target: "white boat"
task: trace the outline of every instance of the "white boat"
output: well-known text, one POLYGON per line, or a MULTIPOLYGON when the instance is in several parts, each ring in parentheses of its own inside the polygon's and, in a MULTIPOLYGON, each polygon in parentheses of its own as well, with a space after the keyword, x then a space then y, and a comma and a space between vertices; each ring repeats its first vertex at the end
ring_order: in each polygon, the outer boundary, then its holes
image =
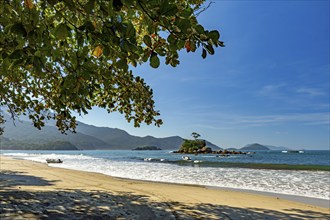
POLYGON ((191 161, 191 158, 188 156, 182 156, 182 159, 187 161, 191 161))
POLYGON ((298 150, 300 151, 296 150, 287 150, 289 151, 285 150, 281 152, 284 153, 306 153, 302 150, 298 150))
POLYGON ((167 159, 163 159, 153 158, 144 158, 144 161, 157 161, 164 162, 169 161, 167 159))
POLYGON ((144 161, 159 161, 159 159, 153 158, 144 158, 144 161))

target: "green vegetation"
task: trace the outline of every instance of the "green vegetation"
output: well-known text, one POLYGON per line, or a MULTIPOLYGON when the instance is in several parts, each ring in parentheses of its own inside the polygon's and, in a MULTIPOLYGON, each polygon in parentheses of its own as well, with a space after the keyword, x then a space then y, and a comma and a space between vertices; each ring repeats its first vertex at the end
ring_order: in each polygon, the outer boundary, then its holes
POLYGON ((182 144, 177 152, 178 153, 201 153, 202 151, 205 152, 206 148, 206 141, 204 140, 198 139, 196 138, 200 137, 200 134, 194 132, 190 135, 194 137, 194 140, 192 140, 184 139, 183 143, 182 144))
POLYGON ((205 140, 189 140, 185 139, 181 146, 179 150, 179 152, 188 153, 194 153, 200 150, 206 146, 206 144, 205 140))
POLYGON ((195 140, 199 138, 201 135, 195 132, 194 131, 191 135, 191 137, 192 135, 195 140))
MULTIPOLYGON (((12 117, 16 118, 21 114, 27 114, 35 127, 40 129, 44 126, 47 119, 54 119, 59 130, 63 132, 69 130, 74 131, 76 127, 76 119, 71 113, 86 114, 95 106, 106 109, 109 113, 117 110, 124 115, 128 122, 134 122, 135 127, 143 123, 161 125, 163 120, 158 119, 159 113, 155 108, 152 89, 147 85, 141 77, 133 75, 132 69, 138 65, 149 63, 151 67, 158 68, 162 57, 167 65, 176 66, 180 63, 178 51, 184 49, 188 52, 195 52, 199 48, 203 58, 215 53, 214 47, 225 46, 219 39, 220 35, 217 30, 207 31, 197 20, 197 16, 209 6, 203 6, 204 0, 115 0, 111 1, 91 0, 42 0, 38 1, 28 0, 1 1, 0 8, 1 17, 0 22, 0 106, 6 106, 12 117)), ((0 123, 3 116, 0 111, 0 123)))

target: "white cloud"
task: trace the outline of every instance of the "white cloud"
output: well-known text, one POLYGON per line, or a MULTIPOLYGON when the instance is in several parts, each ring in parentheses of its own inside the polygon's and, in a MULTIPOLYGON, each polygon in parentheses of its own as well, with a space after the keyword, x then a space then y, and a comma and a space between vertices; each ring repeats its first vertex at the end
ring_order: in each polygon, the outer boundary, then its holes
POLYGON ((296 90, 297 93, 305 94, 312 97, 318 96, 322 96, 326 94, 326 92, 325 94, 322 90, 321 92, 321 89, 315 88, 311 88, 303 87, 296 90))
POLYGON ((284 83, 281 83, 279 84, 275 84, 263 86, 257 93, 260 95, 267 96, 278 94, 279 90, 283 88, 288 84, 284 83))

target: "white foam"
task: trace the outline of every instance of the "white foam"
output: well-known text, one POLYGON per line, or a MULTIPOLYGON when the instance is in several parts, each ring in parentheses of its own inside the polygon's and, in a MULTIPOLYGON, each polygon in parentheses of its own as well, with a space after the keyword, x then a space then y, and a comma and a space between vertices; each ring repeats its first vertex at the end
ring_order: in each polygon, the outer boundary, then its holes
POLYGON ((190 166, 180 166, 172 164, 162 163, 127 161, 117 161, 82 155, 54 154, 28 154, 16 153, 14 154, 5 154, 21 158, 45 163, 47 158, 55 159, 59 158, 64 161, 62 164, 49 164, 53 166, 85 171, 101 173, 112 176, 133 179, 174 183, 203 185, 209 186, 235 188, 268 192, 277 193, 310 197, 324 199, 330 199, 330 194, 328 187, 330 184, 329 172, 323 171, 304 171, 282 170, 247 169, 233 168, 222 168, 190 166))

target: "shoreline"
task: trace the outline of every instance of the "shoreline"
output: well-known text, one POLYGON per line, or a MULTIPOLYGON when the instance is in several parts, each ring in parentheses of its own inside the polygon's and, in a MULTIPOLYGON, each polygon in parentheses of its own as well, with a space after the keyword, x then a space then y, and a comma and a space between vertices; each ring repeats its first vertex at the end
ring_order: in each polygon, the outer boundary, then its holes
MULTIPOLYGON (((80 172, 92 173, 104 175, 119 180, 128 181, 146 183, 152 183, 179 186, 196 187, 213 189, 223 191, 239 192, 257 195, 261 195, 269 197, 273 197, 294 202, 302 203, 308 205, 317 206, 315 207, 329 208, 330 210, 330 200, 319 198, 304 196, 295 195, 289 194, 279 193, 263 191, 254 190, 229 187, 223 187, 203 185, 193 184, 189 184, 170 182, 155 181, 147 180, 136 179, 120 177, 113 176, 101 173, 88 171, 84 171, 66 168, 49 166, 49 167, 54 168, 69 170, 72 170, 80 172)), ((46 163, 37 162, 36 163, 44 164, 46 163)), ((23 159, 17 159, 20 160, 25 160, 23 159)), ((15 159, 17 158, 12 158, 15 159)))
POLYGON ((155 181, 138 179, 128 178, 113 176, 97 172, 79 170, 62 167, 56 167, 50 166, 46 163, 17 158, 10 156, 3 156, 14 160, 18 160, 29 161, 35 163, 46 165, 48 167, 52 168, 76 171, 81 172, 99 174, 107 176, 112 178, 121 180, 126 181, 153 183, 165 184, 172 185, 177 185, 206 188, 218 190, 230 191, 261 195, 279 198, 290 201, 297 202, 320 207, 325 208, 330 208, 330 197, 329 200, 321 198, 312 197, 280 193, 271 192, 248 189, 245 189, 229 187, 223 187, 203 185, 193 184, 189 184, 170 182, 155 181))
POLYGON ((246 193, 262 195, 274 197, 295 202, 304 203, 304 204, 316 206, 326 208, 330 208, 330 198, 328 199, 313 197, 290 194, 273 192, 271 192, 258 190, 229 187, 216 186, 204 185, 185 183, 167 182, 163 181, 157 181, 138 179, 113 176, 99 172, 87 171, 62 167, 50 166, 46 163, 28 160, 20 158, 15 158, 14 156, 10 156, 4 155, 7 157, 17 160, 23 160, 43 164, 49 167, 54 168, 69 170, 75 170, 73 171, 92 173, 101 174, 113 178, 130 181, 146 182, 155 183, 175 185, 191 186, 196 187, 208 188, 212 189, 229 191, 242 192, 246 193))
POLYGON ((1 168, 0 183, 0 200, 1 204, 0 217, 11 219, 17 215, 25 217, 32 215, 36 218, 42 215, 67 219, 77 217, 83 212, 85 217, 101 217, 107 215, 115 219, 119 218, 126 219, 175 219, 179 218, 194 219, 201 217, 211 219, 253 219, 285 219, 292 218, 298 215, 304 220, 312 217, 320 219, 328 219, 330 215, 330 207, 325 208, 316 204, 305 204, 300 201, 295 202, 272 195, 262 195, 258 193, 237 191, 232 189, 214 189, 206 186, 152 182, 119 178, 96 173, 51 167, 46 164, 25 160, 19 160, 6 156, 0 155, 1 168), (34 203, 25 209, 21 201, 34 201, 39 198, 43 202, 34 203), (77 212, 79 202, 83 204, 84 209, 77 212), (8 202, 2 198, 10 199, 18 197, 16 201, 8 202), (86 210, 93 210, 96 206, 98 211, 86 213, 86 210), (34 196, 29 200, 29 194, 34 196))

